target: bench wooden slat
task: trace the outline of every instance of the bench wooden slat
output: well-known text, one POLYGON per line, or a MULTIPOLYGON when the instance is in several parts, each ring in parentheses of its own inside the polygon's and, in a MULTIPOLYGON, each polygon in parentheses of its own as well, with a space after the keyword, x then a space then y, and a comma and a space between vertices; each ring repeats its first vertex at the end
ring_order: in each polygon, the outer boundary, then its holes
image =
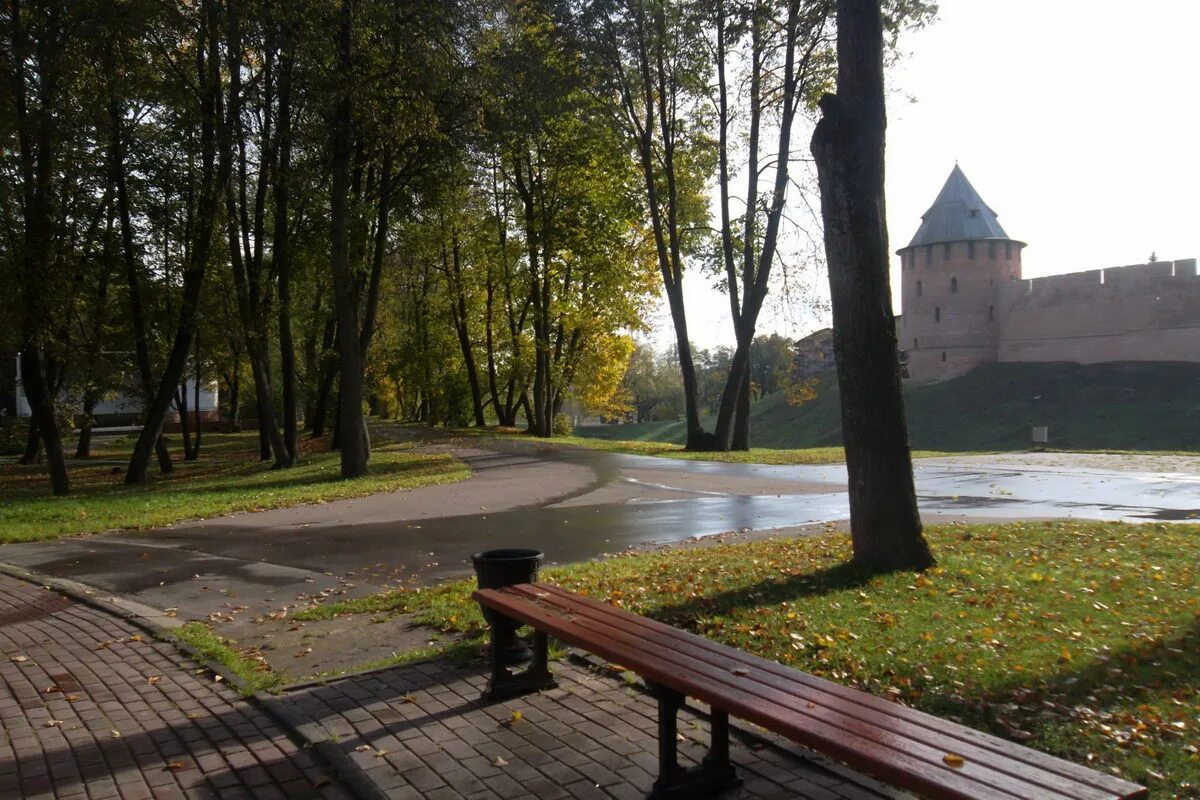
MULTIPOLYGON (((540 599, 553 599, 565 609, 590 610, 606 621, 633 632, 651 633, 697 651, 693 656, 719 666, 731 659, 767 674, 756 676, 756 680, 797 696, 803 701, 823 702, 810 695, 798 693, 799 687, 839 699, 838 712, 851 714, 862 720, 877 721, 879 716, 891 717, 877 722, 897 734, 911 730, 912 725, 931 731, 921 738, 932 746, 950 750, 968 758, 986 758, 990 752, 1022 766, 1044 771, 1028 777, 1033 780, 1046 780, 1045 772, 1062 778, 1046 784, 1051 788, 1082 799, 1137 797, 1142 787, 944 719, 794 669, 548 584, 526 585, 512 589, 540 599), (540 598, 537 593, 552 595, 551 598, 540 598)), ((1021 773, 1008 771, 1024 778, 1021 773)))
POLYGON ((531 625, 569 644, 585 648, 613 662, 633 666, 644 676, 655 683, 728 711, 731 715, 762 725, 887 781, 930 795, 958 800, 1029 800, 1028 792, 1007 792, 993 787, 985 780, 995 774, 970 761, 957 769, 912 756, 903 751, 885 747, 815 717, 798 712, 771 714, 765 712, 760 699, 730 683, 713 681, 704 676, 685 680, 678 665, 641 651, 637 645, 614 639, 513 594, 499 590, 479 590, 474 594, 477 600, 501 613, 531 625))
MULTIPOLYGON (((806 696, 796 696, 795 688, 751 665, 740 674, 730 672, 739 662, 731 662, 727 655, 716 655, 685 644, 687 650, 677 649, 675 640, 644 631, 629 630, 629 612, 581 607, 566 609, 554 603, 560 596, 532 587, 516 587, 510 591, 544 607, 548 604, 572 616, 580 626, 630 645, 652 642, 661 649, 656 655, 683 671, 734 687, 758 698, 765 714, 778 719, 781 713, 797 714, 818 719, 868 741, 876 747, 889 747, 926 761, 931 769, 962 771, 946 765, 942 760, 949 751, 962 756, 982 771, 979 778, 999 790, 1026 796, 1031 789, 1046 800, 1111 800, 1112 795, 1078 783, 1055 773, 1028 766, 1004 757, 1001 765, 995 764, 998 754, 923 728, 924 737, 918 739, 906 730, 897 730, 868 717, 859 706, 846 704, 838 698, 810 690, 806 696)), ((713 644, 731 652, 726 646, 713 644)))

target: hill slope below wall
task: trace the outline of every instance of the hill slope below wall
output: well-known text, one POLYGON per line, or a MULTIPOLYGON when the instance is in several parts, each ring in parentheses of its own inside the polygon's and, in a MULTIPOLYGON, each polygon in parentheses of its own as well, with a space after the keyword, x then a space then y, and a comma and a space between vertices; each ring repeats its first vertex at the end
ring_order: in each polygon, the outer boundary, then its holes
MULTIPOLYGON (((943 383, 906 386, 906 401, 913 448, 950 451, 1028 449, 1032 425, 1049 425, 1052 449, 1200 450, 1200 364, 1139 362, 1084 365, 1057 363, 987 365, 943 383)), ((836 445, 841 443, 839 399, 834 373, 821 377, 816 398, 799 406, 789 406, 782 394, 771 395, 752 407, 751 440, 755 447, 796 448, 836 445)), ((580 427, 575 434, 599 438, 683 442, 685 429, 680 421, 631 425, 580 427)))

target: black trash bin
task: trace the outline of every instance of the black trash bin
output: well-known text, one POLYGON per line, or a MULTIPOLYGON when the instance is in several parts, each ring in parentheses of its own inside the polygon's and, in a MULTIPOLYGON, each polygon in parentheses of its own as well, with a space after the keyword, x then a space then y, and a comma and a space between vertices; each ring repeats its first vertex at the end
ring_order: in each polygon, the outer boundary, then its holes
MULTIPOLYGON (((493 589, 536 581, 544 553, 535 549, 513 548, 503 548, 474 553, 472 557, 479 589, 493 589)), ((506 666, 526 663, 533 658, 532 650, 515 635, 521 624, 490 609, 482 608, 483 615, 495 631, 496 652, 493 656, 499 664, 506 666)))

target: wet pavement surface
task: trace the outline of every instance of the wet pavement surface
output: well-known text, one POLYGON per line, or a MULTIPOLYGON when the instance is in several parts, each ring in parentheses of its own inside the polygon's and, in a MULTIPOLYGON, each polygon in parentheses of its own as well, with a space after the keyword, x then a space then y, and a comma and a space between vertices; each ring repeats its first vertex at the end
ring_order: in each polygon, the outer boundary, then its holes
MULTIPOLYGON (((374 497, 208 520, 145 533, 103 535, 2 547, 0 559, 44 574, 69 578, 158 607, 178 608, 180 618, 221 619, 260 614, 316 596, 356 595, 403 583, 428 583, 469 572, 470 553, 491 547, 535 547, 555 563, 574 562, 653 543, 668 543, 730 531, 760 531, 842 520, 848 516, 845 466, 773 466, 681 461, 566 448, 504 443, 501 451, 462 447, 454 452, 472 465, 474 477, 462 483, 374 497)), ((1007 456, 918 460, 915 472, 923 514, 942 517, 1015 520, 1069 517, 1094 520, 1179 521, 1200 518, 1200 474, 1082 467, 1068 463, 1020 465, 1007 456)))

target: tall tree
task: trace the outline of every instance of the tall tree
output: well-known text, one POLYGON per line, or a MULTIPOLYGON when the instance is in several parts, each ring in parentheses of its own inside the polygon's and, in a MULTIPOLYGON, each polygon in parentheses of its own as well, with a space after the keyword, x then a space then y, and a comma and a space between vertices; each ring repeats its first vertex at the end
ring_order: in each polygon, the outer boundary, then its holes
POLYGON ((686 255, 699 238, 688 233, 704 226, 707 214, 701 199, 711 142, 703 132, 703 119, 694 100, 707 78, 708 62, 703 49, 699 18, 692 4, 662 2, 658 0, 595 0, 587 5, 580 28, 594 32, 590 42, 620 100, 618 115, 637 158, 643 179, 645 206, 650 219, 659 271, 670 311, 683 387, 687 433, 685 446, 690 450, 711 449, 712 442, 700 423, 699 392, 687 320, 683 289, 686 255))
POLYGON ((792 134, 800 107, 811 91, 810 84, 825 77, 818 49, 823 45, 830 4, 824 0, 755 1, 740 15, 729 14, 723 0, 718 0, 715 12, 718 96, 717 100, 721 226, 721 254, 737 344, 717 414, 713 443, 717 449, 749 449, 750 353, 759 314, 769 290, 791 178, 792 134), (742 54, 748 73, 748 88, 745 209, 740 230, 735 231, 730 209, 730 110, 728 102, 727 61, 733 30, 745 29, 749 52, 742 54), (774 121, 775 147, 765 164, 760 151, 767 121, 774 121), (774 171, 770 194, 762 198, 760 184, 767 169, 774 171), (741 243, 740 265, 735 254, 735 243, 741 243))
POLYGON ((359 320, 356 286, 350 262, 350 229, 351 223, 350 194, 354 136, 352 87, 354 83, 353 42, 354 0, 341 0, 336 29, 336 72, 338 83, 331 116, 332 179, 330 200, 331 208, 330 224, 331 262, 338 329, 338 350, 341 379, 338 408, 338 425, 342 433, 340 450, 341 474, 344 479, 358 477, 367 474, 369 453, 365 438, 359 434, 364 424, 362 405, 363 397, 362 355, 358 338, 359 320))
POLYGON ((197 315, 206 268, 210 257, 221 192, 229 178, 230 160, 226 155, 218 159, 218 126, 222 124, 220 18, 217 0, 200 0, 196 10, 193 54, 196 88, 194 116, 199 127, 200 167, 195 193, 198 199, 194 218, 191 222, 182 277, 182 292, 176 332, 167 362, 131 457, 125 478, 127 485, 144 483, 151 453, 161 433, 171 402, 185 370, 197 324, 197 315))
POLYGON ((903 401, 890 283, 884 188, 885 109, 883 63, 884 37, 880 0, 837 0, 838 87, 836 94, 827 94, 819 102, 823 115, 814 132, 811 149, 817 163, 833 311, 833 338, 842 406, 842 424, 848 473, 854 561, 877 570, 925 569, 935 562, 923 535, 915 493, 903 401))
POLYGON ((64 105, 63 85, 66 71, 65 27, 73 20, 64 19, 65 10, 56 2, 33 2, 28 10, 20 0, 9 0, 6 22, 8 46, 4 64, 17 129, 23 236, 20 245, 19 269, 22 312, 21 373, 23 388, 32 411, 31 425, 36 426, 44 446, 54 494, 66 495, 71 487, 56 418, 48 352, 52 313, 52 271, 56 250, 56 179, 61 141, 60 118, 64 105))

